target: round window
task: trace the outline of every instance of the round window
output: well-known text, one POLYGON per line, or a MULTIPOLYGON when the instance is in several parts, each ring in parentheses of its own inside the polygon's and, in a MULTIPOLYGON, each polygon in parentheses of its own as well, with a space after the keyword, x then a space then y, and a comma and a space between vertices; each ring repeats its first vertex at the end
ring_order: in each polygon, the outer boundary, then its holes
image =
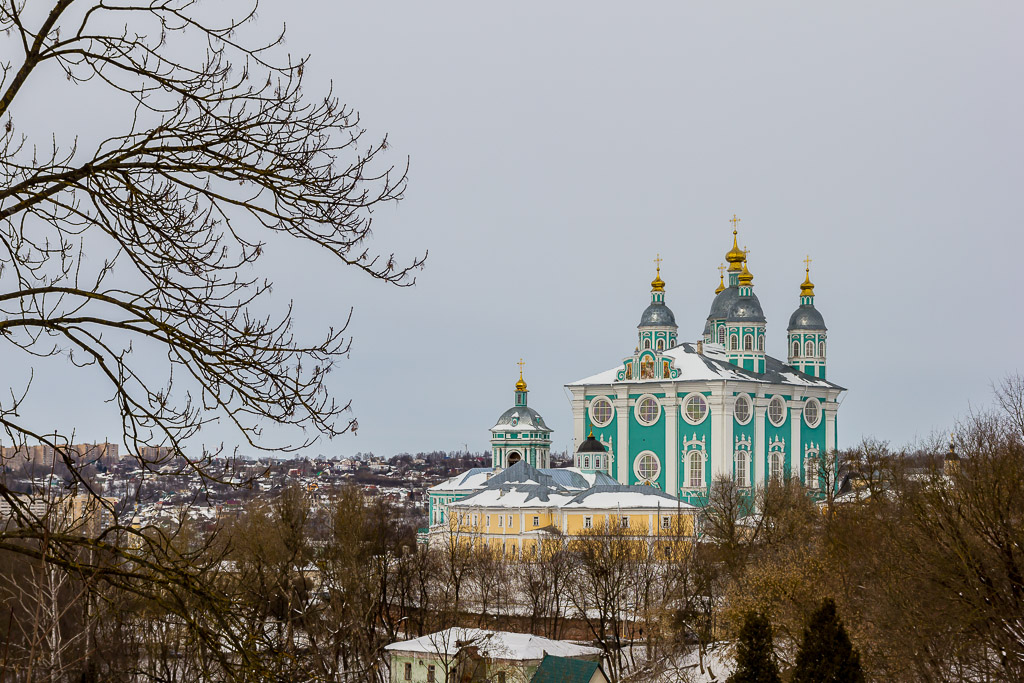
POLYGON ((782 425, 785 421, 786 417, 786 402, 781 396, 774 396, 769 403, 768 412, 768 417, 772 425, 777 427, 782 425))
POLYGON ((810 398, 805 402, 803 413, 805 421, 808 427, 814 428, 820 423, 820 406, 817 400, 818 399, 810 398))
POLYGON ((692 393, 685 398, 682 408, 682 416, 688 423, 696 425, 702 422, 706 418, 708 411, 708 405, 707 400, 702 394, 696 393, 692 393))
POLYGON ((734 405, 734 413, 736 421, 741 424, 747 424, 750 420, 752 411, 750 398, 745 394, 741 394, 736 397, 734 405))
POLYGON ((591 401, 589 410, 591 422, 598 427, 605 427, 610 423, 614 414, 614 409, 610 400, 604 397, 597 397, 591 401))
POLYGON ((650 482, 656 480, 660 473, 661 467, 660 462, 655 454, 649 451, 645 451, 638 456, 634 463, 634 472, 638 479, 644 482, 650 482))
POLYGON ((660 405, 656 397, 649 395, 645 395, 637 401, 635 412, 637 420, 645 425, 652 425, 657 421, 660 415, 660 405))

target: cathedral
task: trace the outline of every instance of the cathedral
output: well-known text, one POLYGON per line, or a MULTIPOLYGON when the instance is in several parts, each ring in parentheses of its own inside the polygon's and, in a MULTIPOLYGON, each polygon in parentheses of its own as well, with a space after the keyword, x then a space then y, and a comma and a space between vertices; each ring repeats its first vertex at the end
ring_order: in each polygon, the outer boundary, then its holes
POLYGON ((429 489, 431 525, 444 523, 448 506, 473 497, 481 497, 492 476, 515 467, 510 479, 533 483, 539 476, 564 478, 565 494, 580 494, 590 487, 620 486, 623 494, 641 485, 686 507, 705 505, 712 481, 719 476, 731 477, 741 489, 752 490, 770 479, 797 478, 812 492, 821 488, 818 457, 836 449, 836 420, 842 387, 826 380, 826 325, 815 305, 808 258, 797 307, 790 317, 786 333, 786 362, 765 354, 766 319, 758 299, 746 252, 738 248, 737 218, 733 217, 733 246, 726 254, 728 284, 723 272, 700 337, 694 342, 680 342, 675 317, 666 300, 666 284, 660 276, 660 257, 651 287, 651 301, 640 317, 636 348, 613 368, 565 385, 571 395, 574 431, 573 477, 550 468, 551 430, 539 413, 528 405, 528 391, 521 367, 512 405, 491 428, 492 467, 472 470, 429 489))
POLYGON ((666 303, 666 283, 660 278, 660 264, 651 286, 651 302, 639 317, 637 348, 616 367, 566 385, 572 397, 576 465, 584 471, 604 471, 623 484, 650 484, 698 506, 705 502, 712 480, 719 475, 731 476, 742 488, 754 488, 770 478, 797 477, 812 491, 820 486, 817 456, 835 450, 838 400, 844 388, 826 380, 826 328, 822 314, 816 309, 808 261, 797 307, 788 321, 786 363, 765 354, 766 319, 756 293, 745 251, 738 248, 735 216, 732 248, 727 252, 728 284, 721 278, 700 338, 694 342, 679 342, 674 314, 666 303), (579 453, 590 430, 602 447, 601 453, 579 453))

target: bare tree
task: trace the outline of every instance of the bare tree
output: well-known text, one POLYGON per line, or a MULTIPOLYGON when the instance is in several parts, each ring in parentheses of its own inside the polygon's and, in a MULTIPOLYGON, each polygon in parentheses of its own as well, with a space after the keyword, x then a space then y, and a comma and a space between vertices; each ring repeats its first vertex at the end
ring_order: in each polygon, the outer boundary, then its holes
MULTIPOLYGON (((301 87, 307 60, 281 52, 281 36, 262 41, 254 28, 257 0, 209 4, 198 0, 11 0, 0 5, 0 28, 7 41, 0 98, 0 336, 40 363, 57 360, 68 364, 65 379, 101 387, 122 422, 125 450, 147 471, 176 460, 208 482, 219 478, 208 466, 215 451, 191 452, 184 445, 214 420, 232 425, 240 441, 257 450, 292 449, 357 428, 347 402, 332 399, 324 380, 351 346, 344 319, 310 342, 294 336, 291 310, 269 308, 270 283, 259 272, 269 247, 287 238, 325 251, 368 276, 398 286, 410 285, 422 257, 403 265, 369 247, 372 209, 401 199, 405 184, 405 164, 395 167, 383 158, 387 140, 367 141, 357 115, 333 94, 309 98, 301 87), (17 125, 33 116, 25 92, 45 89, 54 102, 76 102, 75 92, 101 96, 121 130, 96 141, 74 126, 37 140, 17 125), (263 432, 267 425, 280 426, 273 441, 263 432)), ((184 605, 201 595, 208 610, 227 606, 182 548, 162 530, 113 526, 98 537, 79 533, 51 534, 39 545, 44 532, 25 501, 0 487, 20 523, 0 533, 0 548, 21 552, 72 571, 82 571, 93 550, 119 553, 121 560, 88 568, 93 579, 164 602, 214 647, 222 636, 235 641, 223 665, 260 667, 260 658, 247 656, 228 609, 210 624, 184 612, 184 605)), ((31 381, 0 404, 0 421, 15 454, 34 444, 49 447, 84 492, 95 494, 67 437, 24 419, 22 408, 31 395, 31 381)))

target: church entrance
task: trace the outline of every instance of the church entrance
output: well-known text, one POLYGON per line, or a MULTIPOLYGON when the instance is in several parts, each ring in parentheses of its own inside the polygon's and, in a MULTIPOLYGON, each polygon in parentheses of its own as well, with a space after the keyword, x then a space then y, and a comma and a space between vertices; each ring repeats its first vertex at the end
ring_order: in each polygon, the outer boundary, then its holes
POLYGON ((522 456, 517 452, 510 452, 508 456, 507 462, 509 467, 513 465, 522 460, 522 456))

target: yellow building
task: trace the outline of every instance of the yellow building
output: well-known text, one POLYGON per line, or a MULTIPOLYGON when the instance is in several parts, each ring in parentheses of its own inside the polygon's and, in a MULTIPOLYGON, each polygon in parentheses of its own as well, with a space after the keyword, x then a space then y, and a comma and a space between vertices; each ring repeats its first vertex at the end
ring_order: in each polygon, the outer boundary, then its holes
POLYGON ((557 540, 566 541, 575 536, 608 532, 646 539, 689 537, 693 535, 695 515, 697 508, 651 486, 630 486, 615 484, 601 484, 582 490, 572 490, 560 484, 553 470, 539 470, 523 460, 489 479, 482 489, 460 500, 447 504, 447 523, 431 528, 431 542, 454 539, 475 544, 485 544, 510 556, 527 557, 534 555, 545 541, 557 540))

